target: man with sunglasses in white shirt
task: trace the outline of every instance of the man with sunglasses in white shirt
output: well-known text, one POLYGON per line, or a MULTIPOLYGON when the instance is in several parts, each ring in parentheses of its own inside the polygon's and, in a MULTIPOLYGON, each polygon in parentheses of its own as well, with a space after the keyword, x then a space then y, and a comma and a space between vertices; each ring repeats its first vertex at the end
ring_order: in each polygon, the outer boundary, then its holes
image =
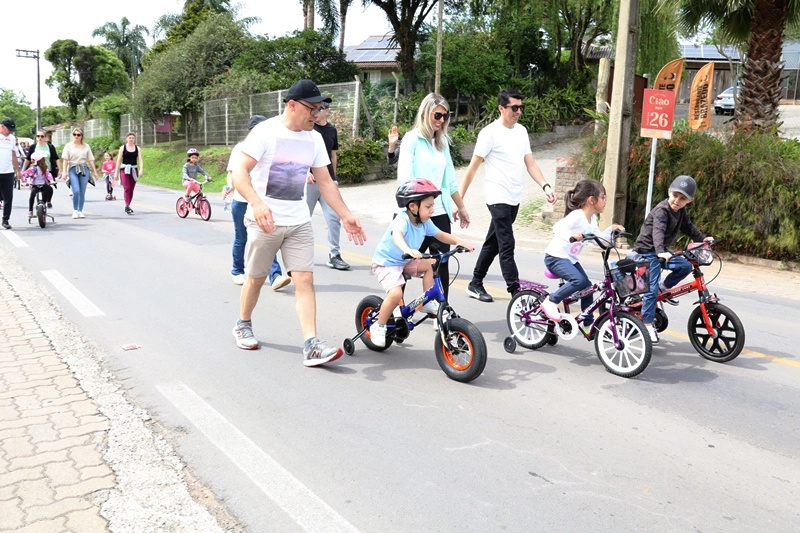
POLYGON ((469 296, 483 302, 490 302, 494 300, 484 288, 483 281, 495 257, 499 256, 501 271, 509 293, 513 296, 519 289, 519 274, 514 257, 515 241, 512 227, 517 215, 522 198, 523 173, 527 173, 544 191, 548 201, 554 203, 557 199, 552 187, 545 179, 532 154, 527 129, 518 122, 524 109, 522 93, 515 89, 505 88, 498 95, 498 109, 501 116, 479 133, 472 159, 460 186, 461 197, 465 196, 478 168, 485 162, 484 197, 491 216, 490 226, 478 257, 471 281, 466 291, 469 296))

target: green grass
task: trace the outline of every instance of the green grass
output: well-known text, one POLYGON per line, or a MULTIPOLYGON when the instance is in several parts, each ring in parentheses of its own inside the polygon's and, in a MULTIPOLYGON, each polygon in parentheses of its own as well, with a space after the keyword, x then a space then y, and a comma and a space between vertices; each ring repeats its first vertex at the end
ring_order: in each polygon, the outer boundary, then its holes
POLYGON ((529 202, 523 203, 519 210, 517 217, 517 222, 524 225, 531 225, 536 219, 541 217, 542 209, 545 200, 541 198, 537 198, 529 202))
MULTIPOLYGON (((163 148, 142 147, 144 175, 140 180, 141 183, 177 190, 182 190, 182 167, 187 160, 185 147, 173 149, 163 148)), ((213 182, 203 188, 207 192, 220 192, 226 183, 226 170, 231 148, 227 147, 198 147, 200 154, 199 164, 212 176, 213 182)))

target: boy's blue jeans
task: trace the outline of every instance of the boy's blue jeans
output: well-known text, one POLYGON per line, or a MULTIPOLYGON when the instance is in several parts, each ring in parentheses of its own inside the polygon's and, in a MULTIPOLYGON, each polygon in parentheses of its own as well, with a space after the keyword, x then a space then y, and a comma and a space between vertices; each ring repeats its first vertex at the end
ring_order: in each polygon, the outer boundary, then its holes
MULTIPOLYGON (((244 223, 244 219, 248 203, 232 200, 231 207, 232 218, 234 223, 234 241, 232 251, 233 262, 232 275, 244 274, 244 253, 247 240, 247 231, 244 223)), ((276 256, 273 262, 269 277, 270 284, 278 277, 283 274, 276 256)))
MULTIPOLYGON (((643 258, 650 260, 649 283, 649 291, 643 296, 642 315, 644 324, 653 324, 655 317, 656 305, 659 292, 659 288, 662 266, 656 251, 639 254, 643 258)), ((665 288, 672 288, 682 281, 688 274, 692 272, 692 266, 690 262, 683 257, 673 257, 663 268, 671 271, 664 281, 665 288)))

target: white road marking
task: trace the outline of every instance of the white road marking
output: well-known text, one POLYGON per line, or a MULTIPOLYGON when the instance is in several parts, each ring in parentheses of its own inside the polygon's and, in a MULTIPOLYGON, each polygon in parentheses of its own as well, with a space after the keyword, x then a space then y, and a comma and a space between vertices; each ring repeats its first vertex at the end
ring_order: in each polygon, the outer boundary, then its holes
POLYGON ((28 247, 28 244, 19 237, 15 232, 11 231, 2 231, 2 233, 14 246, 19 248, 24 247, 28 247))
POLYGON ((45 278, 85 317, 104 316, 105 313, 94 304, 73 285, 56 270, 41 271, 45 278))
POLYGON ((358 532, 356 528, 316 495, 260 448, 192 390, 180 381, 168 385, 158 386, 159 391, 177 408, 216 446, 272 500, 306 531, 323 532, 358 532))

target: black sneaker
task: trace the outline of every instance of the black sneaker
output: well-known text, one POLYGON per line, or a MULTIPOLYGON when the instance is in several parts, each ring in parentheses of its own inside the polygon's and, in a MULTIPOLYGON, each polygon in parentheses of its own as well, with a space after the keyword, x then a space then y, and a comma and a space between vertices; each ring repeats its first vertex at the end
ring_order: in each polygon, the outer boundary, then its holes
POLYGON ((48 209, 52 209, 52 207, 53 207, 51 202, 47 202, 47 204, 46 205, 48 209))
POLYGON ((125 209, 125 213, 129 215, 133 215, 134 213, 132 209, 128 206, 126 206, 125 209))
POLYGON ((478 300, 484 302, 492 302, 493 300, 492 296, 488 294, 482 285, 477 285, 470 283, 466 290, 466 294, 470 297, 478 300))
POLYGON ((351 266, 341 258, 340 254, 337 254, 334 256, 329 255, 329 258, 327 262, 327 266, 339 270, 349 270, 351 266))
POLYGON ((13 229, 12 228, 8 221, 2 221, 2 227, 7 230, 13 229))

